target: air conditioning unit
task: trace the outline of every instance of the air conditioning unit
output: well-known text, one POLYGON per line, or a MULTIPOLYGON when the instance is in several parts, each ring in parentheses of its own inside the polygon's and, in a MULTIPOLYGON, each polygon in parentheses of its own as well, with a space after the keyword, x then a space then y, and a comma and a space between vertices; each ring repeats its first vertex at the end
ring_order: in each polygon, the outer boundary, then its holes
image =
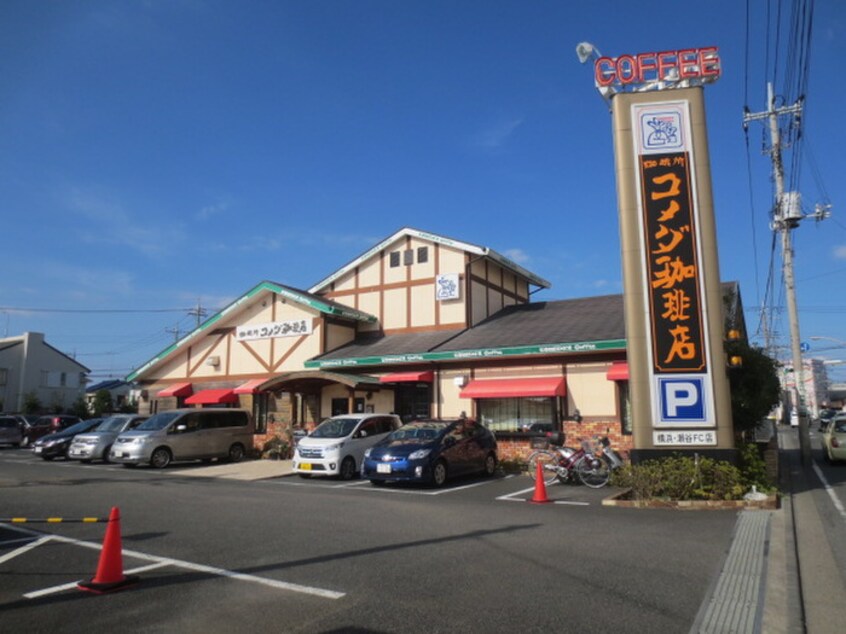
POLYGON ((209 357, 208 357, 205 363, 206 365, 214 367, 218 367, 220 364, 220 357, 218 356, 211 356, 209 357))

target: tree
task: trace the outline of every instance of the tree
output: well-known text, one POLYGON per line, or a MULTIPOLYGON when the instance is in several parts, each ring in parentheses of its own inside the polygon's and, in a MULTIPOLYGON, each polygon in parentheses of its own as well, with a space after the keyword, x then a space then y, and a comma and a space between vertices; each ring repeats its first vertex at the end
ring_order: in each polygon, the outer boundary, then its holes
POLYGON ((24 394, 23 414, 39 414, 42 410, 42 405, 36 393, 34 392, 28 392, 24 394))
POLYGON ((81 396, 75 400, 69 409, 69 413, 78 417, 81 419, 87 419, 90 415, 87 404, 84 397, 81 396))
POLYGON ((742 340, 726 344, 729 356, 739 356, 742 360, 742 367, 729 369, 729 380, 731 391, 731 404, 735 433, 741 435, 746 432, 753 431, 780 402, 781 387, 778 375, 778 363, 764 352, 761 348, 751 346, 742 340))
POLYGON ((111 395, 109 391, 104 389, 101 389, 96 392, 92 405, 92 410, 95 417, 101 417, 103 413, 112 412, 113 406, 111 395))

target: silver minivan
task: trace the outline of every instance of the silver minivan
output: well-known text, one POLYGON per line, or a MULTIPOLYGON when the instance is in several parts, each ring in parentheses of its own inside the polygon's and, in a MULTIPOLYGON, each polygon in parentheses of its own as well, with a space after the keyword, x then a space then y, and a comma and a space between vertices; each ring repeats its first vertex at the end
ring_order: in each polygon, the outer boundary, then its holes
POLYGON ((79 434, 73 437, 67 453, 68 458, 85 462, 97 460, 109 461, 109 452, 115 440, 121 433, 135 428, 146 420, 148 416, 133 414, 116 414, 105 419, 95 430, 79 434))
POLYGON ((111 461, 129 466, 148 464, 157 468, 164 468, 172 461, 181 460, 227 458, 234 463, 242 460, 252 446, 254 428, 251 414, 247 410, 227 408, 208 408, 204 409, 181 409, 162 412, 152 416, 132 431, 122 433, 113 444, 109 457, 111 461))

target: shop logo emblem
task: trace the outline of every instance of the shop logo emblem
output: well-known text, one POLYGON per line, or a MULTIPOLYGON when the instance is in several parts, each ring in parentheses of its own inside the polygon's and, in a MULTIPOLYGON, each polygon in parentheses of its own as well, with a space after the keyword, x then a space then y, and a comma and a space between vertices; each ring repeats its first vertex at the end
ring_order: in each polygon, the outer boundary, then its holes
POLYGON ((643 136, 643 146, 645 150, 683 149, 683 141, 681 131, 681 116, 679 112, 647 112, 641 114, 641 132, 643 136))

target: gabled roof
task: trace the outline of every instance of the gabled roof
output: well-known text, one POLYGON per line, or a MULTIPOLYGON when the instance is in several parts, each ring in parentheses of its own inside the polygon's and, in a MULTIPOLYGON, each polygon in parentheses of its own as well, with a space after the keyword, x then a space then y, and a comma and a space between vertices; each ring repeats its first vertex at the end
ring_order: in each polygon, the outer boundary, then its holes
POLYGON ((128 386, 129 384, 123 380, 113 379, 99 382, 95 384, 91 385, 86 388, 86 393, 95 393, 100 390, 112 390, 122 388, 128 386))
POLYGON ((313 309, 323 314, 346 319, 371 323, 377 321, 376 317, 323 297, 317 296, 305 291, 270 281, 263 281, 211 317, 194 330, 164 350, 126 377, 126 381, 133 381, 142 373, 148 370, 191 342, 195 341, 220 320, 230 315, 244 304, 259 294, 264 292, 275 293, 295 302, 313 309))
POLYGON ((409 236, 448 246, 481 256, 487 257, 509 270, 528 280, 530 284, 543 288, 548 288, 552 285, 546 280, 529 271, 513 261, 490 248, 456 240, 435 234, 408 227, 404 227, 368 250, 364 253, 309 289, 310 293, 316 293, 326 289, 329 284, 351 271, 364 262, 399 240, 409 236))

